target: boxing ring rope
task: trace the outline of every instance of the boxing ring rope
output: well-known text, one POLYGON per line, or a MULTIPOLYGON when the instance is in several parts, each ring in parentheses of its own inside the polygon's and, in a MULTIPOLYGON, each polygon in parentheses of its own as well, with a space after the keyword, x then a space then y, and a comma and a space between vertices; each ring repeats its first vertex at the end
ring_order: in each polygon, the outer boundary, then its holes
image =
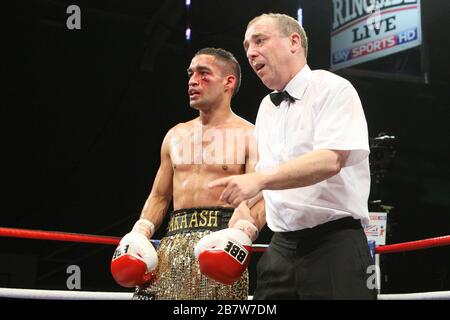
POLYGON ((102 236, 94 235, 71 233, 50 231, 34 230, 11 228, 0 227, 0 237, 6 237, 21 238, 41 240, 63 241, 68 242, 77 242, 88 243, 103 244, 118 245, 120 241, 119 237, 102 236))
MULTIPOLYGON (((72 233, 51 231, 35 230, 0 227, 0 237, 27 238, 25 239, 45 240, 86 243, 101 244, 118 245, 120 241, 121 237, 104 236, 85 234, 72 233)), ((442 246, 450 245, 450 235, 438 237, 389 245, 377 246, 375 252, 378 254, 384 254, 402 252, 418 250, 442 246)), ((264 252, 268 246, 267 244, 253 244, 253 252, 264 252)), ((150 241, 155 244, 159 244, 159 240, 150 239, 150 241)))
POLYGON ((402 252, 417 250, 425 249, 434 247, 445 246, 450 245, 450 235, 446 235, 448 236, 444 236, 426 239, 401 243, 389 245, 380 246, 376 247, 376 253, 380 254, 384 254, 402 252))
POLYGON ((134 292, 106 292, 84 291, 62 290, 48 290, 28 289, 6 288, 0 288, 0 298, 27 299, 50 300, 131 300, 134 292))
MULTIPOLYGON (((81 291, 51 290, 22 289, 6 288, 0 288, 0 298, 43 299, 74 300, 131 300, 133 293, 127 292, 103 292, 81 291)), ((0 237, 24 238, 29 239, 87 243, 114 245, 118 245, 121 238, 117 237, 50 231, 21 229, 0 227, 0 237)), ((389 245, 377 246, 375 250, 376 254, 384 254, 411 251, 450 245, 450 235, 389 245)), ((430 292, 403 294, 378 294, 378 300, 442 300, 440 299, 450 300, 450 291, 439 291, 435 292, 430 292)), ((267 244, 253 244, 253 252, 264 252, 268 246, 267 244)), ((159 240, 150 240, 155 245, 159 245, 159 240)))

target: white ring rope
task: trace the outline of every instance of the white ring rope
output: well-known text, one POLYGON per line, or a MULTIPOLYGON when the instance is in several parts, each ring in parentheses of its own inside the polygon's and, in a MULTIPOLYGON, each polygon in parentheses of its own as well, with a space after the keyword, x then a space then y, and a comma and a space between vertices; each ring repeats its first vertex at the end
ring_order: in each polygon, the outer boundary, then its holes
POLYGON ((0 288, 0 298, 34 299, 45 300, 131 300, 134 292, 106 292, 84 291, 56 290, 47 290, 27 289, 5 288, 0 288))
MULTIPOLYGON (((51 300, 131 300, 134 292, 105 292, 83 291, 57 290, 20 289, 12 288, 0 288, 0 298, 28 299, 51 300)), ((433 292, 412 293, 404 294, 382 294, 378 295, 378 300, 450 300, 450 291, 437 291, 433 292)), ((251 299, 252 295, 248 298, 251 299)))
POLYGON ((450 300, 450 291, 436 291, 432 292, 411 293, 403 294, 382 294, 378 295, 378 300, 450 300))

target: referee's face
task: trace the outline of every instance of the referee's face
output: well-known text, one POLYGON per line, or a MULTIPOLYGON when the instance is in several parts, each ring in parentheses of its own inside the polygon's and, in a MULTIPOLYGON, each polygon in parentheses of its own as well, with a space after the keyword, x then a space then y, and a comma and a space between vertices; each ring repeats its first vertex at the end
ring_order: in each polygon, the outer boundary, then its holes
POLYGON ((291 52, 291 42, 289 37, 282 35, 278 29, 277 22, 268 16, 267 18, 262 18, 256 21, 249 26, 245 34, 244 45, 249 63, 254 71, 267 88, 282 91, 290 79, 291 73, 288 67, 292 64, 290 59, 294 58, 291 52))

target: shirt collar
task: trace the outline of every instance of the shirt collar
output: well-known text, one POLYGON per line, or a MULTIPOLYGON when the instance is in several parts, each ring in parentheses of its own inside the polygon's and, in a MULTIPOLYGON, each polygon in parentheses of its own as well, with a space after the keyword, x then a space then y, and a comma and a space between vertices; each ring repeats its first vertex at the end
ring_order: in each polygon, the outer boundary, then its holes
POLYGON ((308 85, 312 72, 308 65, 306 63, 305 66, 289 81, 284 90, 288 92, 291 96, 297 100, 301 100, 302 99, 308 85))

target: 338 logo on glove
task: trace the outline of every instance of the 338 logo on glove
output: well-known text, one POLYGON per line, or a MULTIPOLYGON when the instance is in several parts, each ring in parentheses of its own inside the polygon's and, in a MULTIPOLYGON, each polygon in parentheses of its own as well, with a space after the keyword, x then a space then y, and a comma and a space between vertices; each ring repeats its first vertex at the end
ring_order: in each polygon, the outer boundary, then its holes
POLYGON ((154 277, 154 271, 156 268, 158 263, 158 259, 156 251, 151 243, 145 235, 137 232, 130 232, 122 238, 118 246, 113 255, 111 262, 111 274, 118 284, 124 287, 134 287, 151 281, 154 277))
POLYGON ((225 253, 226 252, 237 261, 241 264, 242 264, 246 261, 245 260, 249 253, 244 247, 240 245, 229 240, 226 245, 224 249, 225 253))
POLYGON ((207 277, 223 284, 230 285, 239 279, 248 266, 252 250, 252 241, 244 232, 238 229, 228 228, 205 235, 196 245, 194 249, 194 254, 198 259, 200 272, 207 277))
POLYGON ((117 247, 117 248, 114 253, 112 259, 113 260, 121 256, 130 252, 130 244, 125 244, 127 245, 117 247))

